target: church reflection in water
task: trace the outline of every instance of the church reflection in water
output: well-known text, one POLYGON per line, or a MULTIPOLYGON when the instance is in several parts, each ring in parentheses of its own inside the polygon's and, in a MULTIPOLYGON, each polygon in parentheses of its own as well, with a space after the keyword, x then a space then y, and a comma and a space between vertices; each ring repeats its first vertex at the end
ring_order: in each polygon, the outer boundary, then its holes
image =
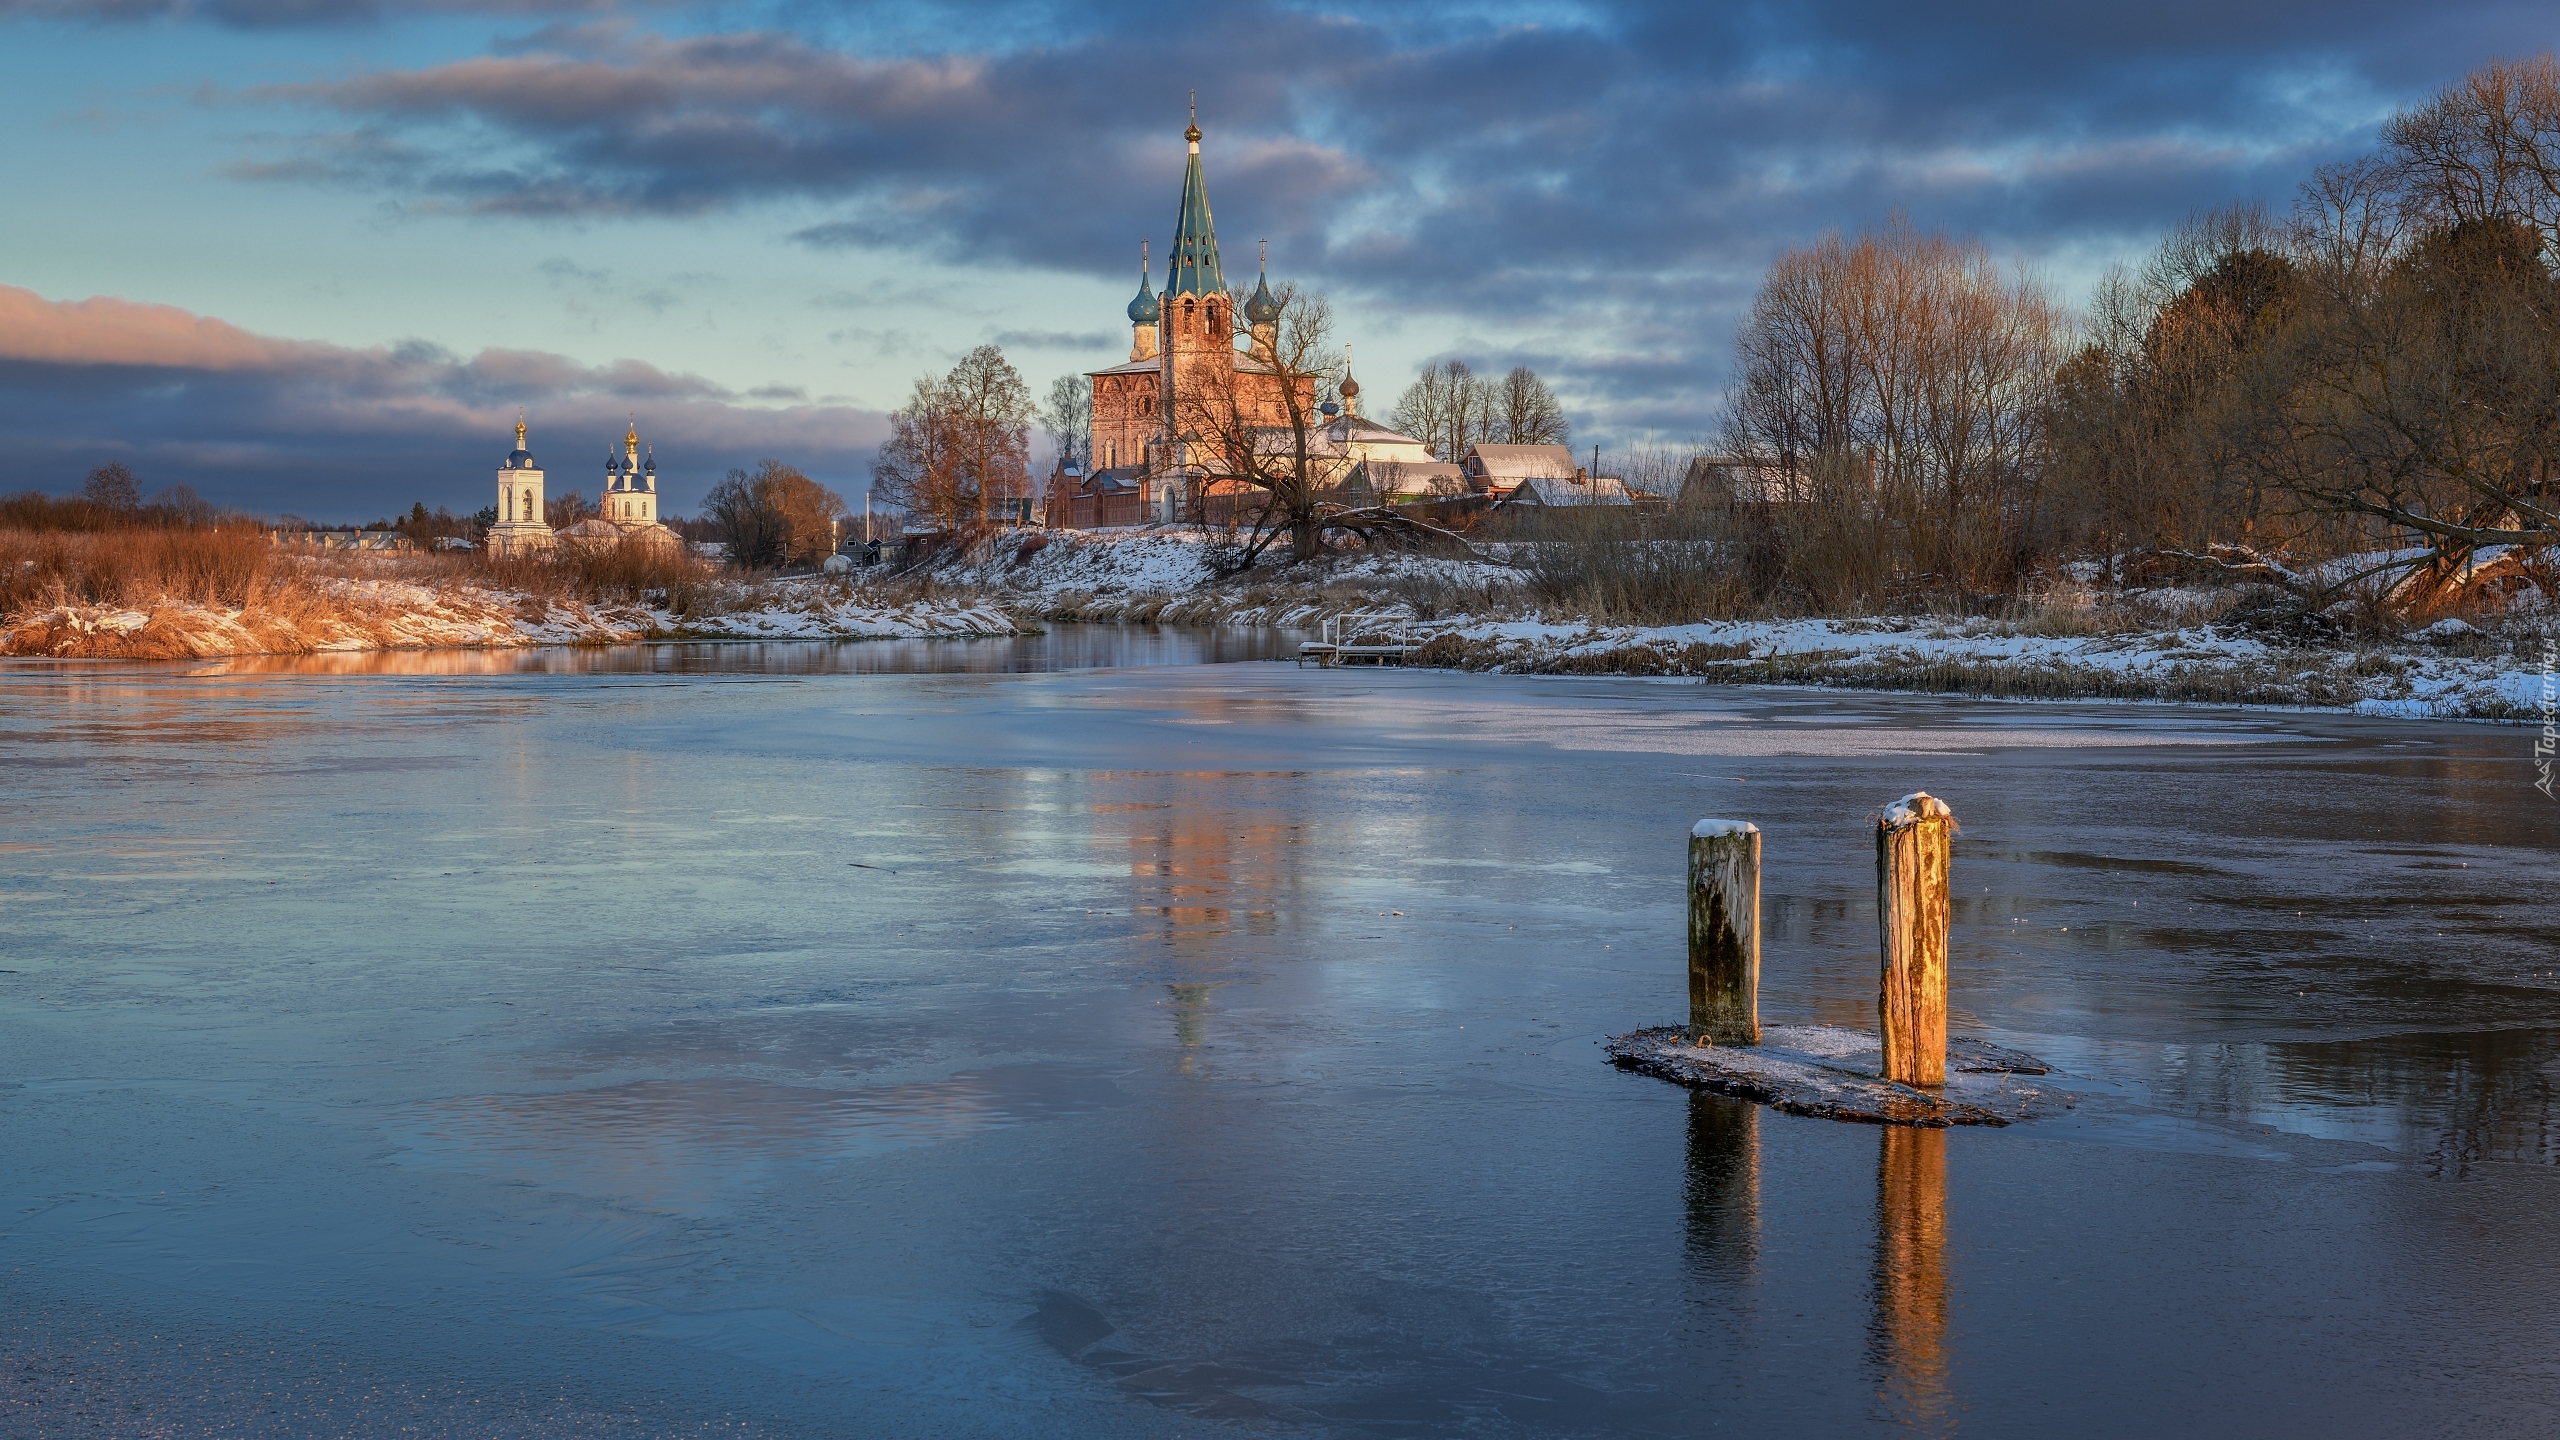
POLYGON ((1949 1376, 1946 1180, 1945 1131, 1887 1124, 1880 1126, 1875 1257, 1868 1362, 1877 1379, 1878 1399, 1892 1418, 1922 1433, 1952 1433, 1956 1416, 1949 1376))

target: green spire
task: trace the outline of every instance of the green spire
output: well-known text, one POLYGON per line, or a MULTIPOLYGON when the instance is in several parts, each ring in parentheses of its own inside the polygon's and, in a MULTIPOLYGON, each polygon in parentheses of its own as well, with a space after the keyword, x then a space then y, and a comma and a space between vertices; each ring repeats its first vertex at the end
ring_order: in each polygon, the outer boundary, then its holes
POLYGON ((1166 295, 1222 295, 1226 289, 1201 164, 1195 98, 1191 123, 1185 133, 1189 154, 1175 233, 1170 254, 1166 295))

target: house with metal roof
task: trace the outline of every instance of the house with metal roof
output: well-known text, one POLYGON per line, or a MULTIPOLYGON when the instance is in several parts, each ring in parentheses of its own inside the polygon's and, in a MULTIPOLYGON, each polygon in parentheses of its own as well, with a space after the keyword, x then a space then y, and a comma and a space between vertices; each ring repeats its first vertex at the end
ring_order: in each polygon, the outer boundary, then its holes
POLYGON ((1460 462, 1469 488, 1504 500, 1523 482, 1531 480, 1571 480, 1583 474, 1568 447, 1561 445, 1471 444, 1460 462))
POLYGON ((1635 500, 1623 482, 1615 477, 1590 476, 1578 473, 1564 477, 1536 476, 1522 478, 1498 503, 1498 509, 1548 509, 1577 506, 1630 506, 1635 500))

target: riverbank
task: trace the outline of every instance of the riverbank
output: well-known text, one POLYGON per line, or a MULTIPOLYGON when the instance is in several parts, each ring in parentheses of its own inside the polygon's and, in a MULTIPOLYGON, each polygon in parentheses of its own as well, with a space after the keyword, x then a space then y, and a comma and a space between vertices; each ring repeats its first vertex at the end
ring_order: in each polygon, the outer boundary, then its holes
POLYGON ((1091 534, 1042 532, 856 587, 857 595, 967 597, 1031 619, 1315 627, 1331 623, 1344 640, 1419 644, 1415 664, 1514 674, 1676 676, 1728 683, 1806 685, 2008 698, 2138 700, 2334 709, 2405 718, 2541 720, 2560 637, 2560 618, 2540 611, 2387 630, 2296 613, 2266 586, 2057 587, 1991 614, 1712 619, 1680 624, 1616 624, 1555 612, 1504 548, 1466 559, 1369 552, 1290 571, 1266 564, 1230 576, 1215 536, 1180 530, 1091 534))
POLYGON ((438 577, 427 581, 323 575, 300 585, 277 587, 233 605, 167 598, 148 605, 60 603, 9 616, 0 625, 0 657, 171 659, 447 647, 512 648, 553 645, 606 645, 668 639, 855 639, 1014 635, 1024 628, 1009 610, 998 604, 952 597, 890 601, 866 599, 833 581, 813 579, 709 587, 679 611, 664 604, 615 603, 541 594, 438 577))

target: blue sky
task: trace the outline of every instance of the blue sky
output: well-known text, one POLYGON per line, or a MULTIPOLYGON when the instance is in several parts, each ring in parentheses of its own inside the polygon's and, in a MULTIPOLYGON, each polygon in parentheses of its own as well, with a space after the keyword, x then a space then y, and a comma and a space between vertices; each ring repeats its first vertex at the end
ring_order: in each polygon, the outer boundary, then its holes
POLYGON ((627 414, 656 445, 672 507, 687 510, 721 470, 775 454, 855 493, 883 421, 916 375, 994 340, 1034 384, 1124 357, 1138 240, 1171 230, 1187 90, 1198 88, 1210 185, 1231 277, 1248 279, 1256 239, 1269 238, 1274 272, 1330 294, 1371 396, 1386 402, 1430 358, 1536 366, 1559 386, 1583 443, 1681 442, 1713 426, 1737 312, 1778 250, 1900 210, 2038 267, 2068 299, 2190 210, 2247 197, 2282 206, 2313 165, 2367 148, 2380 119, 2487 59, 2549 49, 2560 26, 2548 6, 2169 2, 2081 15, 2040 4, 1422 4, 601 5, 578 0, 0 0, 0 434, 0 489, 68 489, 104 459, 257 510, 362 520, 418 500, 477 509, 520 403, 556 490, 587 489, 627 414))

